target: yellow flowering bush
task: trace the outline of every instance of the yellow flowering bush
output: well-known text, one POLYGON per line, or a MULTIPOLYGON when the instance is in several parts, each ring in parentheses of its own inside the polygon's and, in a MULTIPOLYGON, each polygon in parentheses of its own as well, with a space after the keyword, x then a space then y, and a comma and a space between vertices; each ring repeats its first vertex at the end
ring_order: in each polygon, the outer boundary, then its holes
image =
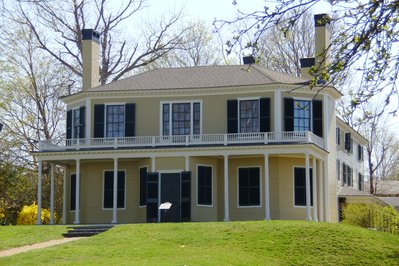
MULTIPOLYGON (((19 213, 18 216, 16 223, 18 225, 29 225, 36 224, 37 216, 37 209, 38 207, 35 201, 32 205, 28 206, 25 205, 19 213)), ((41 211, 41 218, 42 224, 49 224, 50 222, 50 212, 48 209, 42 208, 41 211)))

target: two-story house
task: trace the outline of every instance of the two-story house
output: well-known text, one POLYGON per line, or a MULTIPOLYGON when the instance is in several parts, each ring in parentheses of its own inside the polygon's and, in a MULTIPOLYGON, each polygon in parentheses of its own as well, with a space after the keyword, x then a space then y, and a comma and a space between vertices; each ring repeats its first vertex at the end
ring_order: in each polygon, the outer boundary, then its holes
MULTIPOLYGON (((337 180, 338 160, 344 144, 337 146, 336 138, 345 143, 347 135, 336 134, 338 128, 346 128, 341 133, 354 133, 336 118, 335 101, 343 95, 331 85, 310 88, 308 79, 294 77, 258 67, 247 57, 244 65, 174 68, 153 70, 98 87, 98 34, 92 30, 83 30, 83 50, 84 70, 82 91, 62 98, 67 107, 66 139, 41 142, 40 150, 36 155, 39 163, 38 202, 40 213, 42 186, 42 163, 51 163, 53 182, 55 165, 64 167, 63 223, 111 223, 250 220, 291 219, 302 219, 318 221, 338 221, 338 191, 341 181, 356 188, 356 176, 363 174, 357 161, 340 161, 337 180), (159 206, 166 202, 172 203, 169 210, 160 210, 159 206)), ((325 49, 329 36, 325 21, 319 24, 316 15, 316 51, 325 49)), ((51 195, 51 210, 53 215, 54 189, 52 184, 51 195)), ((352 142, 351 153, 359 151, 356 143, 352 142)), ((362 137, 358 144, 365 145, 362 137)))

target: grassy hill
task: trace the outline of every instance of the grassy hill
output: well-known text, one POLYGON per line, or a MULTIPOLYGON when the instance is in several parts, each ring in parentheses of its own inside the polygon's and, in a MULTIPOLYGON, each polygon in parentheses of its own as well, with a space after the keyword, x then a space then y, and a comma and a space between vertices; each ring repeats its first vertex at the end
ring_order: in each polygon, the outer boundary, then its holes
MULTIPOLYGON (((62 264, 79 265, 399 265, 399 236, 341 224, 332 224, 297 221, 257 221, 251 222, 156 224, 146 224, 120 225, 103 234, 63 245, 21 254, 5 258, 0 258, 0 265, 58 265, 62 264)), ((16 232, 22 227, 15 227, 16 232)))

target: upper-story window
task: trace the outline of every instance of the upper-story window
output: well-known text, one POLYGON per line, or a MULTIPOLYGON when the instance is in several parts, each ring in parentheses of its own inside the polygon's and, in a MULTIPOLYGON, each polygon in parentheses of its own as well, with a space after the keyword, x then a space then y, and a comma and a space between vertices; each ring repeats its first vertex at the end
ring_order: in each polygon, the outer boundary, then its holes
POLYGON ((311 131, 311 102, 307 100, 294 100, 294 131, 311 131))
POLYGON ((345 133, 345 146, 344 146, 346 151, 349 153, 353 153, 353 140, 351 136, 351 133, 345 133))
POLYGON ((358 144, 358 159, 359 161, 363 161, 364 159, 364 152, 363 152, 364 150, 362 145, 358 144))
POLYGON ((85 105, 80 107, 72 110, 68 110, 67 112, 66 135, 67 139, 72 139, 85 138, 85 105))
POLYGON ((323 102, 320 100, 309 100, 288 98, 284 98, 284 131, 310 131, 320 137, 323 137, 323 102))
POLYGON ((108 137, 106 138, 121 137, 131 137, 135 136, 135 103, 127 103, 125 104, 98 104, 94 105, 94 130, 93 134, 94 138, 101 138, 108 137))
POLYGON ((106 108, 106 137, 125 137, 125 105, 107 105, 106 108))
POLYGON ((193 134, 195 135, 201 133, 201 106, 200 102, 179 102, 177 103, 162 103, 162 135, 189 135, 193 134))
POLYGON ((341 131, 339 127, 337 127, 336 130, 336 144, 339 146, 341 142, 340 136, 341 138, 340 134, 341 136, 341 131))
POLYGON ((240 120, 239 118, 240 128, 240 133, 242 133, 259 132, 260 128, 259 127, 259 100, 240 100, 239 103, 239 114, 240 120))
POLYGON ((255 99, 236 99, 227 101, 227 133, 240 133, 263 132, 270 132, 271 128, 270 127, 271 118, 270 120, 270 108, 271 110, 270 98, 259 98, 255 99))

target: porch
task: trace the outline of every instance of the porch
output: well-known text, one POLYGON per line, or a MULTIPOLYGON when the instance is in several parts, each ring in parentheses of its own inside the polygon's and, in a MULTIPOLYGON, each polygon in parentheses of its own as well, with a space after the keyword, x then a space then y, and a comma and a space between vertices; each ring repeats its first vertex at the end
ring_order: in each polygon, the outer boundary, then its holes
MULTIPOLYGON (((257 145, 252 146, 192 147, 179 147, 164 149, 147 149, 133 150, 129 149, 56 152, 44 152, 39 155, 38 205, 41 206, 41 171, 43 162, 51 163, 53 168, 57 165, 64 166, 64 207, 64 223, 111 223, 142 222, 148 221, 147 207, 136 200, 140 199, 140 169, 145 166, 155 182, 159 192, 162 193, 161 180, 168 173, 178 174, 189 173, 191 178, 189 204, 191 213, 189 221, 210 221, 290 219, 303 219, 317 221, 329 221, 329 199, 327 153, 316 145, 299 144, 295 145, 275 145, 271 146, 257 145), (118 186, 116 177, 122 169, 126 174, 125 206, 121 209, 117 204, 118 190, 114 190, 110 196, 113 200, 106 209, 103 205, 103 184, 106 171, 113 175, 114 188, 118 186), (255 189, 259 196, 249 205, 241 200, 239 174, 240 168, 258 168, 259 178, 255 189), (212 170, 212 199, 208 205, 198 203, 198 165, 210 166, 212 170), (294 167, 303 168, 303 195, 305 199, 302 206, 295 206, 294 187, 294 167), (71 195, 74 197, 75 206, 73 211, 70 210, 71 195), (70 182, 72 172, 75 176, 73 190, 70 182)), ((162 201, 162 194, 153 202, 157 207, 162 201)), ((51 188, 51 202, 54 202, 54 188, 51 188)), ((158 211, 158 222, 160 217, 158 211)))

